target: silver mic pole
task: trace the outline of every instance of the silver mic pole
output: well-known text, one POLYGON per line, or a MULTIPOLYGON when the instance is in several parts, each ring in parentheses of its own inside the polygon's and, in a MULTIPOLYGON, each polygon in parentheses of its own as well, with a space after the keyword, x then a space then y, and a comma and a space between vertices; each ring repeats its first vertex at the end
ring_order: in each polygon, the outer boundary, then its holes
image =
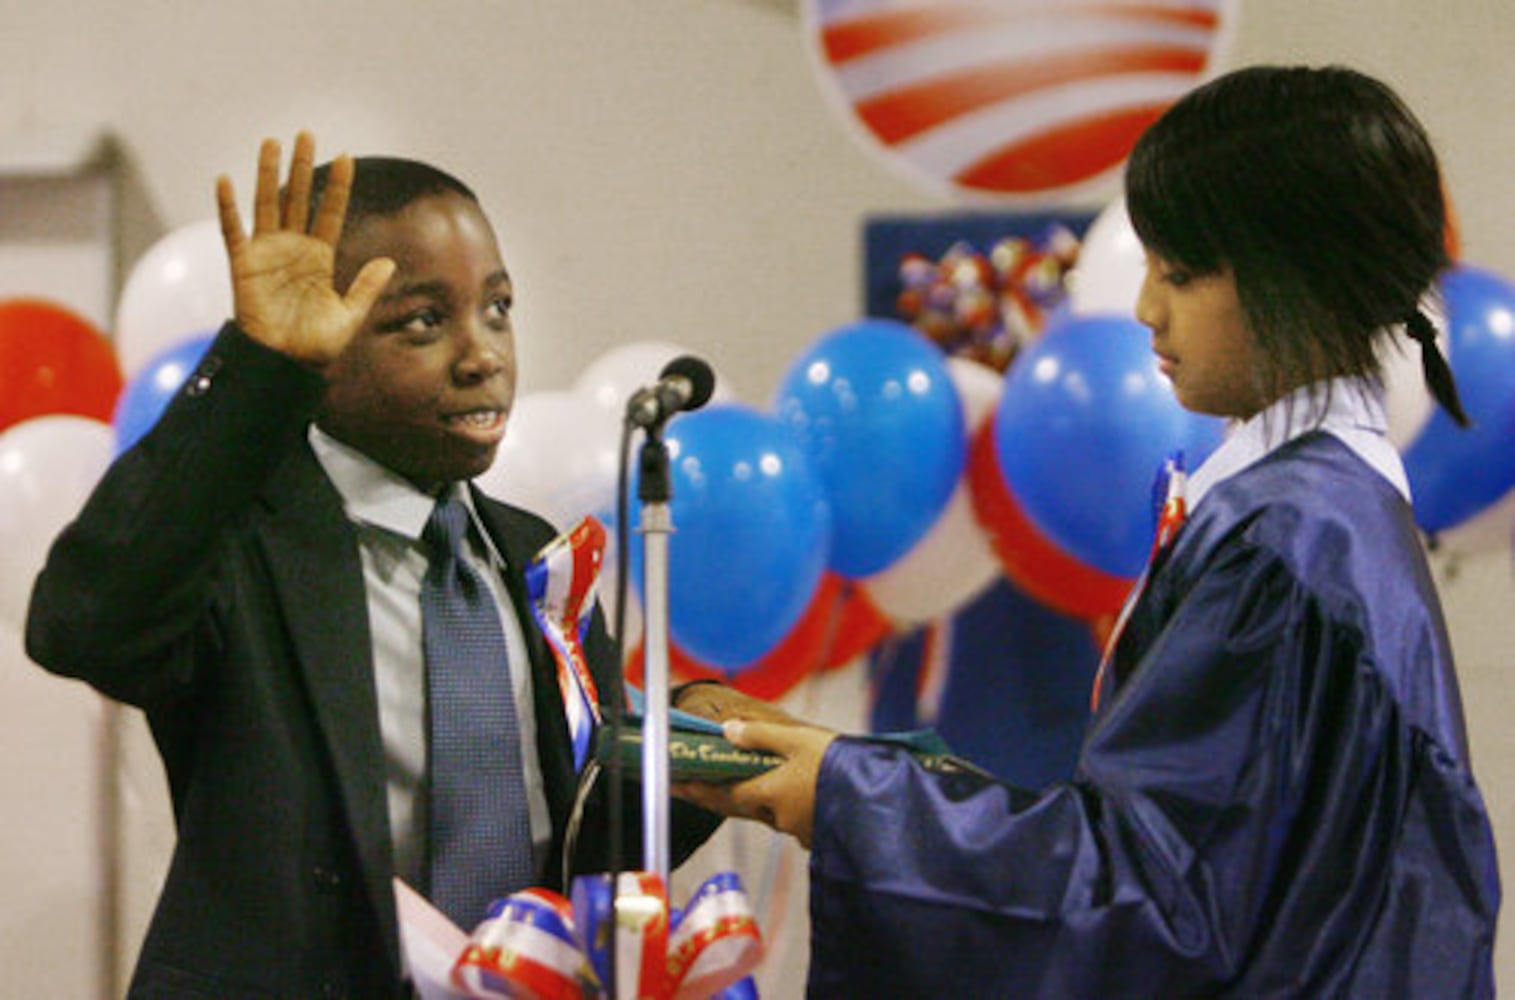
POLYGON ((644 548, 644 671, 645 699, 642 741, 644 867, 661 878, 665 887, 669 887, 670 863, 669 859, 671 794, 668 744, 669 733, 668 543, 673 526, 668 503, 656 501, 643 504, 640 530, 644 548))

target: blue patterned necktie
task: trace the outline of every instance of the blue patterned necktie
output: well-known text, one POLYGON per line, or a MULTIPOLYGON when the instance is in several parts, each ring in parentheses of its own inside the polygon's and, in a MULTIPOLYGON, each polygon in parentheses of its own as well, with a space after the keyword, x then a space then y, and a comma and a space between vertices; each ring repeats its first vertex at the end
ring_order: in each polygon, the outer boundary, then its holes
POLYGON ((490 902, 533 883, 532 841, 522 762, 520 731, 510 681, 506 646, 498 607, 484 579, 460 554, 470 519, 466 507, 457 498, 440 499, 422 534, 431 549, 431 561, 422 586, 423 643, 428 680, 430 749, 430 899, 467 933, 484 919, 490 902))

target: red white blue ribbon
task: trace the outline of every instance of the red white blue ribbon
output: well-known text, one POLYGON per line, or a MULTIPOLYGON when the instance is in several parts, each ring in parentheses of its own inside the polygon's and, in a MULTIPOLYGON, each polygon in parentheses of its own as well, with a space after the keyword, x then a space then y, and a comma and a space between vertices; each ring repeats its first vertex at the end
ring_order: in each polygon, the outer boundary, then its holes
MULTIPOLYGON (((753 911, 738 876, 728 871, 714 875, 695 890, 687 906, 669 919, 661 879, 648 872, 622 872, 617 909, 619 914, 616 954, 617 992, 625 996, 663 1000, 700 1000, 716 996, 747 979, 762 957, 762 940, 753 911)), ((587 954, 602 980, 608 975, 610 892, 609 875, 578 877, 573 886, 574 909, 587 954)))
POLYGON ((1176 451, 1165 461, 1156 478, 1153 489, 1153 508, 1156 527, 1149 564, 1156 555, 1171 543, 1187 519, 1186 489, 1187 483, 1183 451, 1176 451))
POLYGON ((1132 588, 1107 639, 1096 675, 1091 696, 1091 710, 1097 712, 1103 700, 1110 665, 1117 645, 1131 614, 1147 583, 1154 562, 1159 554, 1173 542, 1187 518, 1186 488, 1187 482, 1183 451, 1174 451, 1160 468, 1153 485, 1154 539, 1148 561, 1136 583, 1132 588))
POLYGON ((756 921, 739 879, 734 873, 724 872, 710 878, 697 889, 687 906, 676 917, 668 948, 667 966, 670 979, 675 985, 673 1000, 701 1000, 714 996, 745 977, 757 966, 762 954, 762 942, 756 921))
POLYGON ((670 919, 666 888, 656 872, 621 872, 618 892, 614 901, 616 917, 612 917, 612 894, 609 874, 575 877, 571 890, 574 912, 579 924, 579 940, 601 983, 610 981, 610 961, 615 961, 615 980, 617 995, 638 998, 660 998, 669 997, 667 961, 670 919))
POLYGON ((452 986, 468 997, 516 1000, 578 1000, 595 992, 595 986, 589 966, 575 939, 573 915, 569 903, 558 894, 529 888, 492 904, 488 918, 479 925, 453 969, 452 986))
POLYGON ((600 721, 598 693, 583 648, 593 611, 606 538, 604 527, 594 517, 587 517, 543 548, 527 567, 525 575, 531 611, 557 662, 559 686, 571 735, 576 769, 582 769, 590 751, 595 727, 600 721))
POLYGON ((509 1000, 604 1000, 609 970, 612 919, 615 924, 616 994, 641 1000, 703 1000, 745 983, 762 956, 762 942, 753 912, 736 874, 718 873, 697 888, 685 910, 671 914, 663 879, 651 872, 622 872, 613 917, 610 875, 580 876, 573 881, 571 901, 546 890, 528 889, 493 904, 489 916, 475 931, 452 970, 451 986, 467 998, 505 998, 509 1000))

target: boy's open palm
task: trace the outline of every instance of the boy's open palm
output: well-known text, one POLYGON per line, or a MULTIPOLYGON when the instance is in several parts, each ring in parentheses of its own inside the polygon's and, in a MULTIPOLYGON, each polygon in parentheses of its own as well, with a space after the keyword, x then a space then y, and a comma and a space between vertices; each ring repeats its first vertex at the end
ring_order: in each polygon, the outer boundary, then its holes
POLYGON ((249 336, 306 364, 322 368, 343 350, 395 271, 393 262, 384 258, 367 261, 343 296, 333 287, 336 247, 341 234, 355 169, 350 156, 335 158, 313 220, 310 216, 310 195, 314 165, 314 138, 303 131, 296 138, 287 186, 281 198, 279 176, 281 153, 278 141, 267 139, 261 145, 251 235, 244 231, 231 182, 225 175, 217 181, 217 198, 221 228, 230 261, 236 322, 249 336))

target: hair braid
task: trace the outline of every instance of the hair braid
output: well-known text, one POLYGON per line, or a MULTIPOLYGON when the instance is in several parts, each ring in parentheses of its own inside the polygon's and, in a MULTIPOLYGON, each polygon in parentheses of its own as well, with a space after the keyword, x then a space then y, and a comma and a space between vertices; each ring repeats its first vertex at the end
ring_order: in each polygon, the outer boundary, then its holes
POLYGON ((1423 312, 1417 308, 1406 321, 1405 327, 1407 335, 1420 344, 1422 351, 1422 369, 1425 381, 1435 399, 1459 426, 1465 428, 1471 426, 1471 421, 1463 409, 1453 374, 1437 343, 1437 334, 1433 325, 1423 312))

